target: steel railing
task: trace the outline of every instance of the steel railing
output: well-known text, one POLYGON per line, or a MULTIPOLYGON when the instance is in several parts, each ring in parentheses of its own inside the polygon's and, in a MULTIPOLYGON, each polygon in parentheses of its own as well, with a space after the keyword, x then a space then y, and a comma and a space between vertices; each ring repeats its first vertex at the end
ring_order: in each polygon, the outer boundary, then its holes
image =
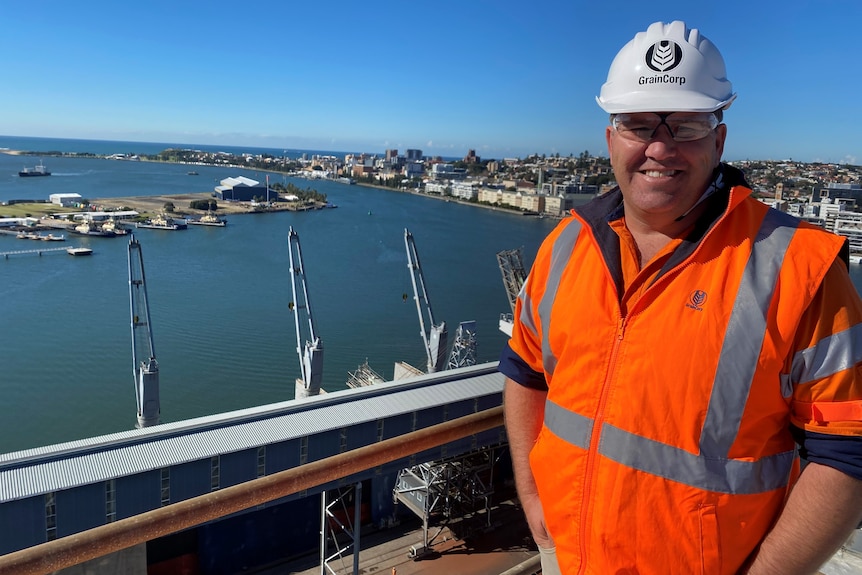
POLYGON ((241 511, 384 464, 484 431, 503 426, 503 407, 490 409, 270 475, 180 502, 5 555, 0 557, 0 575, 41 575, 65 568, 241 511))

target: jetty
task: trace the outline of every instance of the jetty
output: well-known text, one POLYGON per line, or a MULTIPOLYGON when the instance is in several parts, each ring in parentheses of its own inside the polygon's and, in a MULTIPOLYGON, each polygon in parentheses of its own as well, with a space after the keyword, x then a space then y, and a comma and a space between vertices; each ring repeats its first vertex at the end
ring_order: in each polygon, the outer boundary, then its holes
POLYGON ((46 253, 66 252, 70 255, 88 255, 92 254, 92 249, 84 247, 54 247, 50 248, 47 248, 20 250, 2 251, 0 255, 3 259, 7 259, 11 256, 18 255, 37 254, 39 257, 46 253))

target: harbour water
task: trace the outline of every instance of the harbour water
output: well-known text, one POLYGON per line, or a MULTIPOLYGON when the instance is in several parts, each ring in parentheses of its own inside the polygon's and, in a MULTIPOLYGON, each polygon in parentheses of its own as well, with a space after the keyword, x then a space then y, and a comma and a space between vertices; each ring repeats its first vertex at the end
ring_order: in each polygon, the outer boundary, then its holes
MULTIPOLYGON (((344 389, 348 374, 365 361, 386 379, 392 378, 394 362, 404 361, 420 369, 426 364, 403 239, 405 227, 414 235, 436 320, 448 322, 451 341, 459 321, 476 320, 479 362, 495 360, 506 338, 497 329, 499 314, 509 310, 495 253, 521 247, 528 265, 540 242, 555 224, 554 220, 533 218, 407 194, 333 182, 286 180, 325 193, 338 209, 231 216, 227 228, 193 226, 183 231, 137 230, 144 258, 157 358, 160 362, 162 421, 168 422, 292 399, 299 368, 293 316, 287 306, 291 299, 287 239, 290 225, 299 233, 317 329, 324 342, 323 388, 329 391, 344 389)), ((94 256, 73 258, 64 254, 13 256, 0 262, 0 384, 3 409, 0 425, 0 453, 130 429, 135 425, 127 262, 128 239, 67 237, 67 244, 93 248, 94 256)), ((98 198, 208 192, 224 177, 241 175, 262 181, 266 175, 252 170, 195 166, 198 176, 187 176, 189 166, 67 157, 41 157, 52 177, 18 178, 19 169, 38 164, 40 157, 0 154, 0 199, 47 199, 51 193, 74 192, 98 204, 98 198)), ((157 153, 169 145, 0 137, 0 148, 95 153, 157 153)), ((0 234, 0 251, 26 249, 32 243, 0 234)), ((862 284, 862 266, 852 265, 850 274, 858 290, 862 284)), ((236 154, 243 150, 220 148, 236 154)), ((301 151, 285 152, 295 158, 301 151)))
MULTIPOLYGON (((344 389, 348 374, 365 361, 388 380, 398 360, 422 369, 425 361, 404 243, 405 227, 414 235, 435 317, 448 323, 451 341, 459 321, 476 320, 479 362, 495 360, 506 338, 497 329, 499 314, 509 310, 495 253, 522 246, 527 264, 555 222, 402 193, 333 182, 287 180, 325 193, 338 209, 230 216, 227 228, 193 226, 184 231, 136 230, 142 246, 157 358, 160 364, 162 421, 168 422, 291 399, 299 372, 289 272, 287 235, 290 225, 299 233, 315 321, 324 345, 323 388, 330 391, 344 389)), ((0 387, 5 415, 0 420, 0 453, 130 429, 135 423, 127 262, 128 238, 87 238, 67 235, 67 244, 93 248, 94 256, 73 258, 63 253, 0 258, 0 387)), ((0 199, 47 199, 52 192, 75 192, 98 204, 98 198, 208 192, 224 177, 241 175, 263 181, 265 174, 251 170, 195 166, 198 176, 188 176, 188 166, 80 158, 41 157, 52 177, 18 178, 21 167, 38 164, 40 157, 0 154, 0 199)), ((0 137, 0 148, 100 153, 155 153, 168 146, 30 139, 28 147, 16 139, 0 137)), ((13 236, 0 236, 0 252, 31 247, 13 236)))

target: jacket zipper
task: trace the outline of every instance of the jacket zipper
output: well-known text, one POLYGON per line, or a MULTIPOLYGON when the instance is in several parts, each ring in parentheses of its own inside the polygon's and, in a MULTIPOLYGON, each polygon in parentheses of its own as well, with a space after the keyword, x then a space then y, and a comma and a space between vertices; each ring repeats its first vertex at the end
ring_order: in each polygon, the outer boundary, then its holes
POLYGON ((611 383, 612 376, 616 369, 618 354, 624 338, 626 325, 626 317, 620 317, 606 375, 602 387, 600 398, 591 432, 589 448, 587 458, 585 477, 585 483, 581 508, 579 532, 580 552, 581 559, 579 573, 584 574, 587 563, 587 554, 588 518, 592 515, 593 499, 592 495, 595 470, 595 463, 598 453, 598 446, 600 439, 604 416, 604 412, 611 383))

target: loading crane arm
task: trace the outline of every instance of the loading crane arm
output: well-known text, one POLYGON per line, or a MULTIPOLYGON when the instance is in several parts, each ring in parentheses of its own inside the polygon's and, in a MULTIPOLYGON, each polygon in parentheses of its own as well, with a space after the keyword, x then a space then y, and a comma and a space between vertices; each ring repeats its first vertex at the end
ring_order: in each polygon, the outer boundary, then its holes
POLYGON ((289 229, 288 240, 290 263, 290 271, 293 299, 288 306, 295 315, 295 320, 297 351, 299 358, 301 377, 296 380, 296 399, 302 398, 319 394, 321 390, 323 358, 323 346, 321 338, 317 334, 312 313, 312 309, 298 235, 291 225, 289 229))
POLYGON ((411 233, 405 227, 405 240, 408 262, 420 326, 420 331, 427 358, 427 372, 432 373, 445 368, 448 334, 445 322, 435 323, 415 242, 411 233), (425 323, 422 315, 427 315, 429 326, 429 333, 426 334, 425 323))
POLYGON ((141 428, 159 424, 160 418, 159 365, 156 360, 141 246, 132 234, 128 249, 128 263, 132 346, 132 359, 137 411, 137 427, 141 428))

